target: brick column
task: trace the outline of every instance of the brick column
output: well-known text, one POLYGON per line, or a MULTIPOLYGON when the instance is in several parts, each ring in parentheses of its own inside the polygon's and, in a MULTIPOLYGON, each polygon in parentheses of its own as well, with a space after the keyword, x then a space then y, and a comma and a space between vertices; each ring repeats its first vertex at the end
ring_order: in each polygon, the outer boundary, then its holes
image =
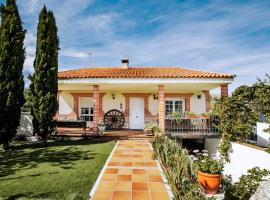
POLYGON ((99 98, 99 120, 103 120, 104 113, 103 108, 103 96, 106 94, 104 93, 100 93, 99 98))
POLYGON ((185 110, 186 112, 190 112, 190 97, 186 97, 185 100, 185 110))
POLYGON ((97 130, 98 128, 99 118, 100 104, 100 100, 99 102, 100 96, 99 87, 98 85, 94 85, 93 90, 93 107, 94 111, 93 120, 93 130, 95 134, 97 130))
POLYGON ((210 94, 208 90, 203 90, 202 92, 204 93, 205 97, 206 112, 209 112, 211 109, 210 98, 210 94))
POLYGON ((164 91, 164 85, 159 85, 158 88, 158 100, 159 116, 159 126, 164 132, 165 128, 165 106, 164 91))
POLYGON ((221 86, 221 97, 228 97, 228 84, 224 84, 222 85, 221 86))
POLYGON ((78 95, 76 94, 72 94, 73 98, 73 108, 72 119, 73 117, 75 121, 78 117, 78 95))

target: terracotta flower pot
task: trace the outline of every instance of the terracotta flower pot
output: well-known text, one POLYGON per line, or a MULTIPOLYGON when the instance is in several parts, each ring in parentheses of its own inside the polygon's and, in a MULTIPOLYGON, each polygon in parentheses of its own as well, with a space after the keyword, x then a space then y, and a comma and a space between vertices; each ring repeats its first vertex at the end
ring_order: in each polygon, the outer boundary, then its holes
POLYGON ((210 194, 216 194, 219 187, 221 183, 221 174, 212 174, 204 173, 200 171, 198 171, 198 181, 200 185, 204 188, 205 193, 210 194))

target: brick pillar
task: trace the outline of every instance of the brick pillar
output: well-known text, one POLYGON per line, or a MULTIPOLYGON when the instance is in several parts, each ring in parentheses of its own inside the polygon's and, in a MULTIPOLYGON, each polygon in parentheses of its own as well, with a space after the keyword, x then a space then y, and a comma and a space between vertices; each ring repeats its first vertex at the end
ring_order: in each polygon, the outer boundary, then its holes
POLYGON ((186 112, 190 112, 190 97, 186 97, 185 100, 185 110, 186 112))
POLYGON ((228 84, 224 84, 222 85, 221 86, 221 97, 228 97, 228 84))
POLYGON ((78 95, 76 94, 72 94, 73 98, 73 108, 72 119, 73 117, 75 121, 78 117, 78 95))
POLYGON ((204 93, 205 97, 206 112, 209 112, 211 109, 210 98, 210 94, 208 90, 203 90, 205 91, 201 91, 204 93))
POLYGON ((164 132, 165 128, 165 106, 164 91, 164 85, 159 85, 158 88, 158 100, 159 116, 159 126, 164 132))
POLYGON ((99 98, 99 120, 103 120, 104 113, 103 110, 103 96, 106 94, 104 93, 100 93, 99 98))
POLYGON ((93 116, 93 130, 95 134, 98 128, 99 119, 100 103, 99 99, 100 99, 99 87, 98 85, 94 85, 93 90, 94 90, 93 95, 93 107, 94 111, 93 116))

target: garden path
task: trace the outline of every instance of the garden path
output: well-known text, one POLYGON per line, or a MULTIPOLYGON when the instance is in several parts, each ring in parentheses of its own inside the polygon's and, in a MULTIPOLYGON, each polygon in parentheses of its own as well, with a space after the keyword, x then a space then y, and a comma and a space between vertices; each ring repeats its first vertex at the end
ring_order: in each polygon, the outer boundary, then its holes
POLYGON ((164 178, 161 174, 162 172, 156 161, 152 159, 152 148, 150 142, 147 140, 120 140, 117 144, 107 162, 90 194, 94 197, 90 200, 163 200, 169 200, 169 191, 164 178))

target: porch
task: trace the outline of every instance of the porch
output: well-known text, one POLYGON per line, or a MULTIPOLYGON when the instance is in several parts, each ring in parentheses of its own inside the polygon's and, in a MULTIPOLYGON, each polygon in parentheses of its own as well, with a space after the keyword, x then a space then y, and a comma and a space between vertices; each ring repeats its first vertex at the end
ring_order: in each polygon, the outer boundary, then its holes
MULTIPOLYGON (((174 137, 186 138, 217 137, 219 131, 213 125, 213 120, 207 117, 199 116, 200 113, 208 113, 211 109, 209 90, 214 88, 221 87, 221 95, 225 97, 228 93, 228 88, 227 84, 207 83, 202 84, 194 83, 185 84, 181 83, 167 84, 143 83, 129 83, 123 84, 117 83, 109 84, 101 83, 98 85, 78 84, 62 82, 64 83, 59 85, 59 92, 58 96, 59 104, 59 110, 56 117, 59 120, 77 120, 86 121, 87 125, 87 131, 86 135, 91 135, 97 132, 99 124, 103 122, 107 125, 106 117, 108 112, 115 110, 119 113, 114 115, 123 115, 123 126, 116 128, 112 131, 106 131, 104 136, 115 135, 116 129, 125 130, 119 135, 120 132, 116 133, 116 137, 121 138, 127 138, 129 130, 143 130, 146 123, 156 123, 164 131, 174 137), (169 117, 173 113, 197 113, 197 118, 189 116, 182 118, 180 122, 169 117)), ((108 118, 112 121, 112 116, 108 118)))

